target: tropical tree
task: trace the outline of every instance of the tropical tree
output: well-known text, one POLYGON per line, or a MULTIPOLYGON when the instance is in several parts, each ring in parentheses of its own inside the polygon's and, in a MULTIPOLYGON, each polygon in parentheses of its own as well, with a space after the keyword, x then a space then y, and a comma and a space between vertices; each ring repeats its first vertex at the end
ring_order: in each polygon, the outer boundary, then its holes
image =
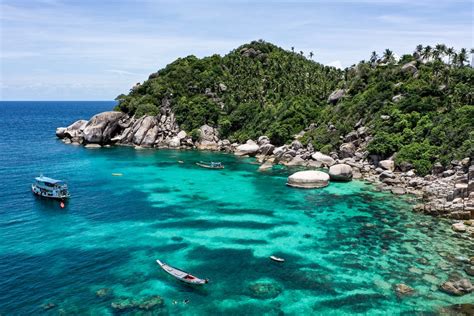
POLYGON ((375 64, 377 61, 379 57, 376 52, 377 51, 373 51, 372 53, 369 62, 370 60, 371 64, 375 64))
POLYGON ((428 45, 423 49, 422 56, 423 60, 424 60, 428 61, 432 55, 432 47, 429 45, 428 45))
POLYGON ((385 61, 385 62, 389 62, 389 63, 394 61, 395 60, 393 52, 389 49, 386 49, 384 52, 383 56, 385 61))
POLYGON ((451 59, 453 55, 455 52, 454 48, 452 47, 450 47, 446 49, 446 54, 448 57, 448 64, 452 63, 451 62, 451 59))
POLYGON ((437 60, 441 60, 442 56, 445 55, 446 51, 446 45, 442 44, 437 44, 434 49, 433 52, 433 57, 437 60))
POLYGON ((458 54, 458 63, 460 67, 463 67, 465 62, 468 62, 468 57, 467 50, 466 48, 462 48, 458 54))
POLYGON ((310 50, 309 57, 311 60, 312 58, 314 55, 315 54, 311 51, 310 50))

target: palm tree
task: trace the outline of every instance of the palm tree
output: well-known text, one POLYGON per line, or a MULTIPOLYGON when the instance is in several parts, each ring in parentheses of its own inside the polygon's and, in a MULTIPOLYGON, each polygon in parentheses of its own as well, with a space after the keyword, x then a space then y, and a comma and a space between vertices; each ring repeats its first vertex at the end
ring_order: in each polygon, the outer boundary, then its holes
POLYGON ((293 47, 292 45, 291 50, 294 54, 294 46, 293 47))
POLYGON ((452 47, 446 49, 446 54, 448 57, 448 64, 452 63, 451 62, 451 55, 452 57, 455 52, 454 48, 452 47))
POLYGON ((443 56, 446 52, 446 45, 442 44, 438 44, 435 47, 434 51, 433 49, 433 57, 438 60, 441 60, 441 56, 443 56))
POLYGON ((393 53, 390 49, 386 49, 384 52, 383 56, 385 61, 385 62, 389 62, 389 63, 394 61, 394 57, 393 53))
POLYGON ((462 67, 464 66, 464 62, 467 62, 468 60, 467 52, 466 48, 462 48, 459 53, 458 56, 458 62, 460 67, 462 67))
POLYGON ((372 64, 375 64, 377 61, 379 57, 376 52, 377 51, 373 51, 369 60, 372 64))
POLYGON ((309 54, 310 59, 313 59, 311 58, 315 55, 314 54, 311 50, 309 54))
POLYGON ((422 53, 422 56, 424 60, 428 60, 432 55, 432 47, 429 45, 425 47, 422 53))

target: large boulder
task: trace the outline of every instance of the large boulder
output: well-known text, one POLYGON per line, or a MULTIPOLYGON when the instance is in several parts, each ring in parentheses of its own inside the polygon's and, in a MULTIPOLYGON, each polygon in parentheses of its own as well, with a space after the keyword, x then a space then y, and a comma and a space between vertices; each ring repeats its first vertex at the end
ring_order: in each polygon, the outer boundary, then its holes
POLYGON ((381 160, 383 161, 379 161, 379 165, 382 169, 392 171, 394 171, 395 167, 394 161, 392 160, 381 160))
POLYGON ((285 164, 288 166, 305 166, 307 164, 306 160, 304 160, 300 155, 296 155, 298 156, 293 157, 290 161, 285 164))
POLYGON ((413 61, 405 64, 401 67, 401 71, 405 73, 409 73, 413 75, 416 73, 417 73, 418 70, 416 66, 416 61, 413 61))
POLYGON ((172 148, 176 148, 180 146, 180 141, 179 137, 176 136, 172 138, 168 141, 168 146, 172 148))
POLYGON ((275 148, 275 146, 270 143, 268 143, 261 145, 259 148, 259 152, 263 155, 271 155, 273 152, 275 148))
POLYGON ((331 180, 334 181, 351 181, 353 176, 352 171, 352 167, 346 164, 338 164, 331 166, 329 169, 329 175, 331 180))
POLYGON ((200 127, 199 132, 199 139, 200 141, 217 142, 218 138, 217 136, 218 134, 217 129, 214 128, 208 125, 204 125, 200 127))
POLYGON ((254 156, 258 153, 259 149, 259 146, 252 140, 248 140, 246 143, 246 144, 241 145, 236 148, 235 155, 241 156, 245 155, 254 156))
POLYGON ((56 129, 56 136, 60 138, 64 138, 67 137, 72 139, 73 138, 81 138, 83 134, 83 132, 88 122, 89 121, 83 120, 78 120, 72 124, 67 127, 66 128, 62 127, 56 129))
POLYGON ((263 145, 270 143, 270 140, 267 136, 263 135, 264 136, 260 136, 257 141, 258 145, 262 146, 263 145))
POLYGON ((120 130, 119 121, 123 118, 127 116, 126 114, 121 112, 115 111, 109 111, 107 112, 103 112, 93 116, 89 121, 85 127, 83 131, 83 135, 84 139, 87 143, 97 143, 101 144, 110 142, 111 138, 120 130))
POLYGON ((200 127, 199 132, 199 139, 197 144, 197 148, 201 150, 218 150, 218 130, 208 125, 204 125, 200 127))
POLYGON ((345 94, 345 90, 343 89, 338 89, 334 91, 333 91, 328 98, 328 103, 336 104, 345 94))
POLYGON ((303 188, 319 188, 327 186, 329 183, 329 174, 319 171, 311 170, 306 171, 300 171, 293 174, 288 177, 287 185, 294 187, 303 188))
POLYGON ((314 161, 320 162, 328 167, 334 165, 335 161, 333 158, 327 155, 325 155, 320 152, 316 152, 311 156, 314 161))
MULTIPOLYGON (((141 145, 141 144, 148 132, 148 131, 154 127, 156 122, 154 117, 150 116, 145 116, 142 120, 138 128, 134 134, 133 137, 133 143, 136 145, 141 145)), ((154 138, 151 142, 152 145, 154 141, 154 138)), ((155 139, 156 137, 156 132, 155 134, 155 139)), ((154 137, 149 137, 152 138, 154 137)))
POLYGON ((356 148, 354 144, 352 143, 343 143, 340 147, 339 149, 341 158, 350 158, 354 156, 355 154, 356 148))

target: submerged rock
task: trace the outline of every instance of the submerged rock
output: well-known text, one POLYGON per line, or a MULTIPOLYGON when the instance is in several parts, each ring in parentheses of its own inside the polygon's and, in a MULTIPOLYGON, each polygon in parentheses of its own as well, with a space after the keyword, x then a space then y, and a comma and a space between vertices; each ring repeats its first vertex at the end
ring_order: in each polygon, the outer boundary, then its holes
POLYGON ((155 308, 164 306, 164 302, 163 298, 157 295, 154 296, 146 297, 139 302, 138 308, 143 310, 147 310, 147 311, 155 309, 155 308))
POLYGON ((440 313, 441 315, 460 316, 469 316, 474 315, 474 304, 464 303, 466 304, 456 304, 441 308, 440 313))
POLYGON ((269 299, 277 297, 282 291, 282 288, 278 285, 273 283, 267 282, 260 282, 252 284, 249 287, 251 297, 265 299, 269 299))
POLYGON ((119 312, 128 310, 137 307, 138 303, 132 299, 128 298, 121 298, 111 303, 111 307, 116 311, 120 311, 119 312))
POLYGON ((47 303, 41 305, 41 306, 45 312, 46 311, 54 308, 57 306, 55 303, 51 302, 47 302, 47 303))
POLYGON ((461 279, 457 281, 448 281, 444 283, 440 286, 440 290, 446 293, 453 295, 459 296, 464 295, 470 293, 474 291, 474 287, 469 279, 461 279))
POLYGON ((402 283, 395 285, 395 291, 399 297, 410 295, 411 295, 414 293, 414 289, 407 285, 402 283))
POLYGON ((108 288, 102 288, 97 291, 96 292, 96 296, 102 298, 104 298, 112 296, 113 293, 112 289, 108 288))
POLYGON ((300 171, 295 173, 288 177, 287 185, 294 187, 303 188, 319 188, 327 186, 329 183, 329 175, 323 172, 319 171, 310 170, 308 171, 300 171))

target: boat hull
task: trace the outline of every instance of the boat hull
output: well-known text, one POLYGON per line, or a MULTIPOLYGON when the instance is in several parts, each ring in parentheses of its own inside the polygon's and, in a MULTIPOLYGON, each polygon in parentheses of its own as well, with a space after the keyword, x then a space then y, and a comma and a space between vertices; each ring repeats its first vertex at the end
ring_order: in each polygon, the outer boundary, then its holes
POLYGON ((50 199, 61 200, 68 199, 70 196, 70 194, 64 194, 46 191, 44 191, 39 188, 33 184, 31 187, 32 193, 36 195, 37 196, 50 199))
POLYGON ((207 283, 209 282, 207 280, 198 278, 186 272, 172 267, 164 263, 159 260, 155 260, 158 264, 164 271, 180 281, 189 285, 203 285, 207 283))
POLYGON ((195 164, 203 168, 212 169, 224 169, 224 166, 219 166, 215 167, 201 163, 197 163, 195 164))

